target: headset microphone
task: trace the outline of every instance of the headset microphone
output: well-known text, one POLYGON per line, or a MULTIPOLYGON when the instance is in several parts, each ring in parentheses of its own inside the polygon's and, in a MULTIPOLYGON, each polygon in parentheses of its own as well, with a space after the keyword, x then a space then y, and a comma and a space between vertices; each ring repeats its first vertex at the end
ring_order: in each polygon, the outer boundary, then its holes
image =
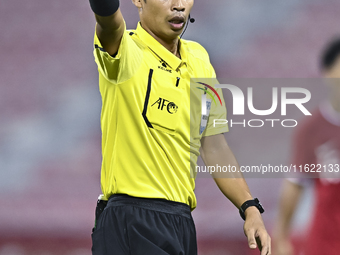
MULTIPOLYGON (((180 40, 181 39, 186 30, 189 23, 187 22, 186 23, 184 30, 180 36, 180 40)), ((194 23, 195 21, 195 19, 190 17, 190 15, 189 13, 188 19, 190 22, 190 23, 194 23)))

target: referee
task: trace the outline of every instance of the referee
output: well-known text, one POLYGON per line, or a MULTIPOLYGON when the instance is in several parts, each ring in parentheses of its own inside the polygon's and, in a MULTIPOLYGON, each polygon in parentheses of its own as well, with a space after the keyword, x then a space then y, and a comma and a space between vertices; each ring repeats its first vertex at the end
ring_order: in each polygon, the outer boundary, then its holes
MULTIPOLYGON (((215 72, 210 63, 208 54, 202 46, 195 42, 182 40, 179 36, 189 20, 189 16, 194 0, 131 0, 139 11, 140 21, 135 30, 128 31, 120 9, 118 0, 89 0, 97 22, 94 41, 94 54, 99 73, 99 86, 102 99, 101 125, 102 131, 102 155, 101 186, 103 194, 96 209, 96 223, 92 236, 92 255, 99 255, 167 255, 197 255, 196 233, 191 211, 197 206, 194 192, 195 182, 189 172, 194 170, 199 153, 206 165, 237 165, 236 160, 225 139, 223 133, 228 131, 228 126, 213 127, 212 119, 226 119, 226 111, 222 96, 220 105, 211 103, 210 116, 207 122, 201 121, 201 104, 197 102, 197 107, 193 109, 190 103, 190 92, 203 94, 203 90, 190 91, 190 78, 216 78, 215 72)), ((234 173, 228 178, 213 178, 223 194, 240 210, 241 217, 245 220, 244 229, 250 248, 254 249, 258 246, 262 255, 271 254, 270 239, 264 226, 261 215, 263 208, 257 199, 253 199, 246 183, 241 174, 234 173)), ((218 94, 223 95, 219 88, 218 94)))

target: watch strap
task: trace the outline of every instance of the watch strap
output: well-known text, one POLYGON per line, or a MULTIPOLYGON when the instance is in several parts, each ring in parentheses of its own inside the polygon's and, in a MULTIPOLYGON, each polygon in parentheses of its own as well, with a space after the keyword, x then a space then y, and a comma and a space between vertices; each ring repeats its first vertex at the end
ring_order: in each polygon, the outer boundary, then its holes
POLYGON ((261 214, 264 212, 264 209, 258 199, 259 198, 256 198, 252 200, 248 200, 242 204, 239 210, 240 215, 243 220, 245 220, 245 210, 249 207, 254 206, 258 209, 261 214))

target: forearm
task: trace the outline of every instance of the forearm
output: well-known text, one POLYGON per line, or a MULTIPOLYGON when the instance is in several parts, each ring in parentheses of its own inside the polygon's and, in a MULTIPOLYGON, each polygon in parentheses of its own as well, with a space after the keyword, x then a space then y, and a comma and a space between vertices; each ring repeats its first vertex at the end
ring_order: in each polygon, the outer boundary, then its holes
POLYGON ((278 217, 277 224, 274 231, 277 238, 288 238, 290 231, 291 223, 293 216, 295 212, 303 190, 303 187, 287 180, 285 180, 282 187, 281 194, 279 202, 279 213, 278 217))
POLYGON ((113 31, 117 30, 122 26, 121 21, 123 18, 123 17, 121 12, 119 8, 115 13, 109 16, 101 16, 95 13, 95 17, 97 22, 97 27, 98 27, 105 31, 113 31))
POLYGON ((91 8, 94 13, 97 22, 96 29, 96 33, 104 49, 111 55, 117 52, 119 47, 120 43, 124 30, 124 20, 121 12, 119 8, 119 0, 90 0, 91 8))
MULTIPOLYGON (((216 183, 224 195, 239 209, 243 203, 248 200, 253 200, 247 184, 243 177, 235 157, 228 145, 223 134, 218 135, 203 137, 201 140, 201 155, 206 166, 216 166, 217 164, 221 166, 232 166, 236 168, 236 171, 230 172, 219 173, 220 177, 215 173, 213 177, 216 183)), ((254 249, 257 247, 256 242, 257 242, 262 255, 266 255, 271 253, 271 240, 265 228, 260 212, 257 207, 251 206, 245 210, 244 215, 245 216, 244 231, 248 239, 248 244, 250 248, 254 249)))
POLYGON ((239 166, 235 157, 232 151, 226 142, 222 142, 218 148, 208 146, 209 149, 202 150, 201 153, 202 158, 206 166, 214 166, 218 165, 223 167, 224 166, 231 166, 236 167, 236 171, 232 172, 213 173, 212 175, 216 183, 223 194, 238 208, 246 201, 252 199, 252 197, 247 184, 242 174, 239 170, 239 166))
POLYGON ((243 178, 214 178, 215 181, 222 193, 238 208, 242 207, 241 206, 245 201, 253 199, 250 192, 247 184, 243 178))

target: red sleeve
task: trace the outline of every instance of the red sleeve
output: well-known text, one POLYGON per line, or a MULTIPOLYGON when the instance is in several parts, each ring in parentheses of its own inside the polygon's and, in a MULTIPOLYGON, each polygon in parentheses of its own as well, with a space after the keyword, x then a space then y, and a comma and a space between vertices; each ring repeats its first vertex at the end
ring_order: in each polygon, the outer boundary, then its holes
POLYGON ((313 143, 313 135, 312 128, 304 123, 301 124, 301 125, 296 131, 293 135, 292 144, 292 162, 294 165, 315 164, 316 164, 316 160, 313 143))
MULTIPOLYGON (((311 168, 312 164, 316 165, 317 163, 315 152, 315 140, 314 138, 316 134, 316 127, 317 123, 315 123, 313 116, 310 120, 307 116, 307 119, 303 120, 296 130, 292 137, 292 154, 291 156, 292 160, 292 164, 296 166, 297 171, 300 172, 300 165, 303 170, 305 166, 311 168)), ((312 174, 302 171, 302 173, 298 175, 298 178, 309 177, 316 177, 310 175, 312 174)))

